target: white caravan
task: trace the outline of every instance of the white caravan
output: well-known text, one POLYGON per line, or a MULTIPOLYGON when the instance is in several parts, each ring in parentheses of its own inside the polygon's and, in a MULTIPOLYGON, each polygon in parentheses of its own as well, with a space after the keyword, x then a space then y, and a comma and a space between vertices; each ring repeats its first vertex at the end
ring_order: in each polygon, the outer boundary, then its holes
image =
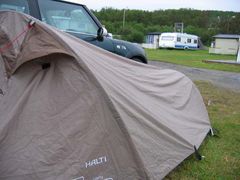
POLYGON ((160 37, 159 43, 159 47, 162 48, 167 48, 184 49, 197 49, 199 48, 198 43, 198 36, 184 33, 162 33, 160 37))

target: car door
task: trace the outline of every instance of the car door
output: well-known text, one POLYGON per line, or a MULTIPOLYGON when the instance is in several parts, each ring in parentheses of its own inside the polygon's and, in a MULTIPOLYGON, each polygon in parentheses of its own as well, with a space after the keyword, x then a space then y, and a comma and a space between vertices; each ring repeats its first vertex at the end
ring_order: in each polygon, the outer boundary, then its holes
POLYGON ((79 33, 69 31, 65 31, 67 32, 74 36, 79 38, 90 43, 106 50, 111 52, 116 53, 114 50, 115 50, 113 46, 113 42, 112 39, 105 37, 104 36, 102 40, 98 40, 96 35, 87 34, 79 33))

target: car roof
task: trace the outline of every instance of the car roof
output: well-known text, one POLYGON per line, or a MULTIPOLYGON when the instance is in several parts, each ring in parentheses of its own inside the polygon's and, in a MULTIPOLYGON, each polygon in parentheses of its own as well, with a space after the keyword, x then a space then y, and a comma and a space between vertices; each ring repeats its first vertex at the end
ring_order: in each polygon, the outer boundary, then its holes
POLYGON ((80 4, 79 0, 57 0, 60 1, 65 2, 72 3, 80 5, 85 5, 81 3, 80 4))

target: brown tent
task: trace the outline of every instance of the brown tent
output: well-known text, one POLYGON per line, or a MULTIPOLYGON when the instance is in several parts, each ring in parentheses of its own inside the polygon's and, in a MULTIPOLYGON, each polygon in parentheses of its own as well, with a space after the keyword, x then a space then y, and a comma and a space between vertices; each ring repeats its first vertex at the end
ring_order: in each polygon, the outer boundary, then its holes
POLYGON ((0 87, 1 91, 0 98, 0 179, 29 180, 35 179, 60 180, 72 179, 83 180, 147 179, 160 179, 165 176, 187 157, 194 152, 194 145, 198 148, 211 128, 207 112, 200 94, 191 80, 179 72, 171 70, 161 70, 155 67, 135 62, 110 53, 60 31, 26 15, 3 10, 0 14, 0 87), (31 18, 36 22, 33 27, 28 23, 31 18))

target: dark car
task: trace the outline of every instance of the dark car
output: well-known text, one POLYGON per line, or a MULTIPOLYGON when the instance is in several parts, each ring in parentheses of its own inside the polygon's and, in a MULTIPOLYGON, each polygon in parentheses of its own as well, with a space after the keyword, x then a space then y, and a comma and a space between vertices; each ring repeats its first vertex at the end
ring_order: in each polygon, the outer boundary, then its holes
POLYGON ((65 1, 57 0, 0 0, 0 10, 5 10, 7 9, 17 11, 28 14, 36 18, 61 30, 71 34, 90 43, 102 48, 113 53, 144 63, 147 63, 147 59, 143 48, 135 44, 128 42, 120 40, 113 39, 108 37, 107 30, 103 27, 99 21, 89 9, 84 5, 65 1))

